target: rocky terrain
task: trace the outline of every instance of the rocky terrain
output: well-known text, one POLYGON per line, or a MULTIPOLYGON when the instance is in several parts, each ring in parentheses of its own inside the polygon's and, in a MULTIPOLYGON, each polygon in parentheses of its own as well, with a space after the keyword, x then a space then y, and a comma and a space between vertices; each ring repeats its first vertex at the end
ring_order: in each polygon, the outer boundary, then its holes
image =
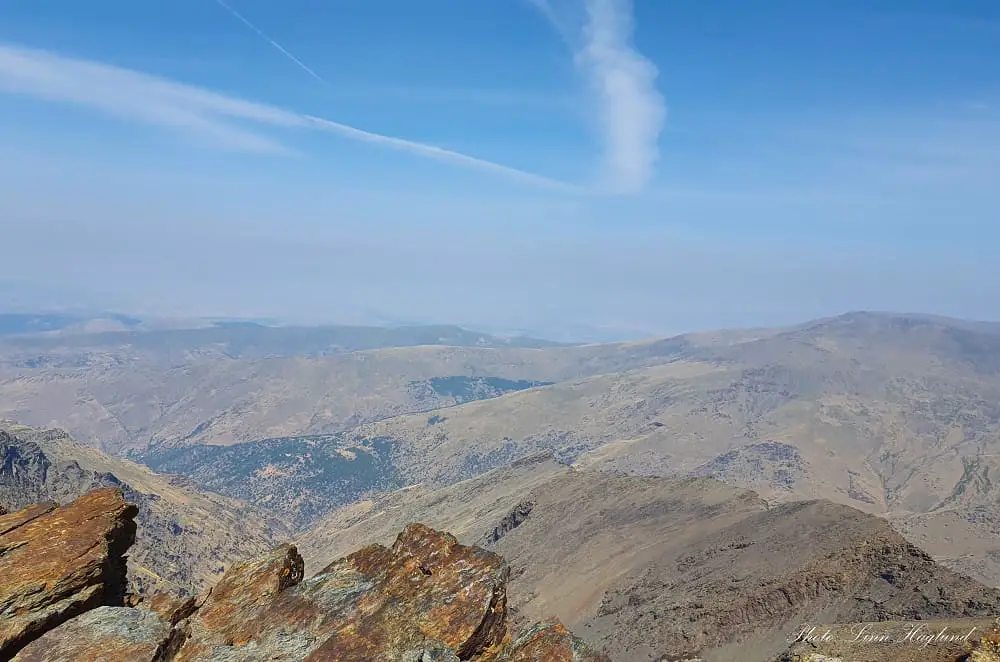
POLYGON ((135 536, 134 507, 126 504, 120 490, 104 489, 87 494, 67 506, 39 505, 0 518, 0 615, 0 657, 21 662, 71 662, 93 660, 140 662, 256 660, 363 662, 415 662, 419 661, 528 662, 533 659, 572 662, 606 662, 557 622, 548 620, 513 633, 508 624, 506 590, 510 569, 498 554, 459 544, 453 537, 416 523, 405 528, 390 547, 371 545, 334 562, 304 581, 304 564, 295 547, 287 544, 231 568, 212 589, 188 600, 165 599, 127 600, 125 594, 125 553, 135 536), (44 553, 45 563, 27 561, 44 553))
POLYGON ((710 478, 671 478, 624 476, 569 468, 544 455, 440 490, 419 486, 340 509, 295 541, 306 560, 318 566, 360 544, 388 541, 403 523, 414 520, 454 532, 464 543, 476 543, 502 554, 512 566, 509 601, 519 618, 534 619, 555 614, 586 641, 624 662, 701 657, 705 660, 771 660, 787 647, 790 636, 805 623, 909 620, 954 617, 994 617, 1000 613, 1000 592, 947 570, 890 528, 885 520, 839 504, 821 500, 770 505, 752 492, 731 487, 710 478))
POLYGON ((461 521, 486 547, 468 545, 426 524, 409 523, 383 544, 373 543, 326 563, 304 560, 295 545, 285 544, 231 567, 215 585, 191 598, 163 592, 138 596, 128 593, 126 553, 136 537, 135 509, 118 488, 97 489, 64 506, 44 502, 0 517, 0 658, 24 662, 259 660, 363 662, 459 662, 629 662, 643 660, 738 662, 994 662, 998 659, 1000 592, 948 571, 890 530, 883 520, 830 502, 803 502, 770 508, 754 495, 706 478, 666 479, 581 472, 538 458, 449 489, 478 495, 478 505, 418 492, 340 515, 343 529, 328 532, 314 558, 325 556, 329 545, 370 531, 377 538, 410 512, 426 510, 431 517, 461 521), (480 526, 474 516, 499 514, 517 496, 508 489, 527 480, 535 487, 491 526, 480 526))
POLYGON ((448 484, 534 453, 552 449, 565 461, 609 471, 651 475, 704 475, 756 490, 770 502, 822 497, 886 517, 914 542, 926 545, 935 557, 990 584, 1000 586, 1000 542, 993 513, 1000 503, 995 475, 1000 449, 1000 374, 994 362, 1000 354, 1000 337, 994 327, 965 327, 930 319, 856 314, 753 340, 684 348, 685 357, 661 365, 590 377, 434 412, 436 423, 429 426, 426 414, 401 416, 368 426, 338 443, 357 443, 368 436, 394 440, 395 470, 408 483, 448 484))
POLYGON ((134 591, 152 588, 196 591, 218 580, 224 570, 235 562, 270 549, 272 539, 280 539, 288 534, 284 525, 235 500, 215 494, 200 491, 123 459, 110 457, 76 443, 63 432, 56 430, 35 430, 9 423, 0 423, 0 505, 11 512, 43 500, 66 503, 95 488, 108 487, 121 489, 130 503, 137 505, 138 543, 132 548, 128 579, 134 591))
POLYGON ((0 354, 0 405, 28 420, 56 421, 113 450, 132 448, 135 457, 162 471, 186 474, 203 487, 255 504, 299 527, 335 507, 405 485, 446 486, 540 452, 553 451, 561 461, 608 471, 657 476, 711 476, 756 491, 769 502, 824 498, 881 516, 940 561, 1000 587, 1000 543, 993 514, 1000 502, 994 477, 1000 432, 1000 326, 915 315, 854 313, 788 328, 691 335, 649 341, 578 346, 398 347, 292 355, 244 349, 235 341, 171 343, 134 339, 125 344, 90 339, 78 345, 45 345, 54 352, 85 358, 80 365, 42 361, 33 367, 20 360, 41 348, 24 343, 0 354))
POLYGON ((40 503, 0 517, 0 659, 10 659, 12 654, 47 631, 95 607, 122 603, 127 589, 125 554, 135 539, 135 506, 126 503, 120 491, 106 489, 88 493, 69 505, 60 507, 53 503, 40 503))

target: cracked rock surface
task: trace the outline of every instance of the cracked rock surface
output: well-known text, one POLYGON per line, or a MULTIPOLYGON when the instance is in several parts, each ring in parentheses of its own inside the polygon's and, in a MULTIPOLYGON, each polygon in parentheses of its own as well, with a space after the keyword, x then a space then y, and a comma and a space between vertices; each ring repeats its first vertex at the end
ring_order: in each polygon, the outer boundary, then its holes
POLYGON ((126 587, 126 563, 124 554, 135 539, 135 506, 126 503, 119 489, 102 489, 90 492, 68 505, 60 507, 53 503, 36 504, 17 512, 0 516, 0 659, 8 659, 17 651, 47 631, 87 611, 100 606, 123 606, 126 587))
POLYGON ((370 545, 332 563, 308 580, 297 547, 287 544, 231 568, 215 586, 194 599, 165 594, 126 599, 126 552, 135 538, 135 507, 126 503, 120 490, 102 489, 86 494, 65 507, 45 502, 0 518, 0 657, 24 662, 80 662, 96 660, 139 662, 275 661, 400 662, 528 662, 534 660, 597 662, 608 659, 590 649, 556 621, 543 622, 519 634, 510 633, 507 605, 508 564, 496 553, 460 544, 454 537, 421 524, 409 524, 390 547, 370 545))

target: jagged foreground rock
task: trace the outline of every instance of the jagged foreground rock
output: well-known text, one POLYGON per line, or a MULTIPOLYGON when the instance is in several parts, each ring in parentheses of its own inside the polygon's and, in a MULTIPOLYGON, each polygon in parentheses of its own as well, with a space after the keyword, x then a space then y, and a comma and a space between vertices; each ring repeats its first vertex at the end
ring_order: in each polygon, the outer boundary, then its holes
POLYGON ((126 503, 120 490, 105 489, 92 492, 63 507, 50 503, 37 504, 15 513, 0 516, 0 659, 9 659, 11 654, 36 637, 74 617, 98 606, 123 604, 126 587, 126 565, 124 554, 135 539, 135 506, 126 503))
POLYGON ((419 524, 408 525, 390 548, 374 544, 339 560, 304 582, 304 562, 294 546, 286 545, 232 568, 215 587, 197 599, 155 598, 139 601, 139 608, 124 606, 125 566, 123 555, 134 536, 134 508, 125 504, 119 491, 103 490, 86 495, 67 507, 36 506, 1 519, 24 533, 5 535, 0 567, 4 613, 2 660, 24 646, 13 659, 22 662, 79 662, 93 660, 140 662, 244 660, 367 662, 457 662, 606 661, 555 621, 535 625, 516 637, 509 632, 506 593, 510 568, 500 556, 482 549, 460 545, 454 537, 419 524), (30 554, 32 544, 36 553, 51 552, 52 558, 19 576, 16 571, 28 561, 14 556, 22 547, 30 554), (56 618, 50 604, 62 605, 56 618), (45 539, 46 530, 59 532, 45 539))
MULTIPOLYGON (((507 596, 511 568, 498 553, 460 544, 454 537, 420 524, 409 524, 390 547, 373 544, 337 560, 308 579, 297 547, 288 544, 232 568, 215 587, 194 599, 161 595, 125 603, 125 553, 134 536, 135 508, 125 503, 120 490, 97 490, 62 508, 42 503, 0 519, 0 658, 26 662, 228 662, 265 660, 326 662, 608 662, 556 621, 541 622, 513 634, 507 596)), ((939 577, 926 556, 893 538, 878 537, 861 546, 843 527, 851 521, 835 515, 840 507, 813 502, 786 513, 780 508, 739 522, 735 539, 727 526, 711 538, 736 543, 712 547, 700 558, 685 554, 680 563, 695 572, 682 581, 652 584, 648 573, 629 581, 626 599, 640 608, 626 619, 601 609, 620 631, 612 651, 615 660, 638 659, 619 644, 632 638, 688 644, 690 654, 649 657, 657 660, 837 662, 998 662, 997 633, 922 647, 918 641, 875 641, 844 647, 842 639, 801 642, 778 656, 761 657, 753 632, 771 636, 791 612, 844 622, 901 618, 926 622, 926 615, 939 615, 954 633, 974 626, 985 631, 992 619, 956 618, 997 611, 996 594, 943 570, 939 577), (827 563, 796 565, 777 583, 771 565, 795 547, 796 534, 816 540, 818 531, 835 524, 849 550, 824 554, 827 563), (748 553, 758 560, 750 592, 725 588, 737 573, 751 568, 737 556, 748 553), (710 642, 731 639, 726 630, 743 632, 732 651, 712 647, 710 642), (870 585, 871 569, 877 569, 884 584, 870 585), (654 604, 642 593, 648 588, 661 597, 654 604), (764 532, 753 541, 745 533, 751 529, 764 532)), ((539 499, 516 528, 501 536, 500 543, 516 538, 545 518, 550 506, 539 499)), ((901 632, 905 624, 880 622, 873 627, 901 632)), ((550 546, 561 535, 549 520, 550 546)), ((600 618, 584 625, 600 626, 600 618)))
POLYGON ((154 612, 131 608, 102 606, 87 612, 50 631, 20 652, 14 659, 20 662, 147 662, 167 660, 178 640, 173 633, 171 625, 154 612))
POLYGON ((528 660, 600 660, 556 622, 536 627, 511 644, 507 624, 506 587, 510 569, 499 555, 459 544, 455 538, 415 523, 405 529, 390 549, 374 544, 331 564, 314 577, 302 583, 303 563, 294 546, 287 545, 229 572, 198 611, 180 626, 188 638, 175 658, 179 662, 232 659, 325 660, 341 662, 451 660, 511 661, 528 660))

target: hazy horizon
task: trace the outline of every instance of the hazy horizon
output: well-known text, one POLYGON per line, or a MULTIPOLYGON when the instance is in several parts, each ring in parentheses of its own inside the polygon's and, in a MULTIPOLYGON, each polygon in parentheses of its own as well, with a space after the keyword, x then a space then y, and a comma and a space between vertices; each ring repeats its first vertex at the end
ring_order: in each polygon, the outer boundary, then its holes
MULTIPOLYGON (((321 328, 343 326, 395 328, 407 327, 456 326, 471 331, 502 337, 528 337, 562 343, 604 343, 668 337, 694 333, 792 327, 851 314, 867 314, 922 318, 975 323, 1000 324, 1000 320, 985 318, 964 318, 938 314, 932 311, 910 310, 872 310, 854 309, 837 311, 833 314, 807 318, 791 317, 766 324, 653 329, 632 328, 581 324, 546 325, 542 323, 527 325, 467 323, 459 320, 405 319, 369 310, 349 318, 292 318, 218 315, 176 316, 157 314, 140 314, 133 311, 105 308, 89 308, 85 306, 0 306, 0 316, 11 315, 42 318, 64 316, 90 322, 105 320, 118 324, 121 330, 191 329, 227 323, 252 324, 269 327, 321 328)), ((101 327, 97 332, 119 330, 101 327)))
POLYGON ((245 0, 230 4, 185 0, 155 7, 115 0, 82 5, 68 0, 39 0, 0 6, 0 229, 9 247, 0 268, 0 304, 59 302, 144 315, 273 318, 309 323, 381 319, 565 332, 598 327, 635 337, 704 329, 779 325, 856 310, 902 310, 986 320, 1000 317, 1000 264, 995 258, 1000 166, 1000 54, 995 47, 1000 8, 897 0, 796 3, 754 8, 734 2, 718 8, 643 0, 518 0, 496 3, 410 3, 382 0, 353 8, 245 0))

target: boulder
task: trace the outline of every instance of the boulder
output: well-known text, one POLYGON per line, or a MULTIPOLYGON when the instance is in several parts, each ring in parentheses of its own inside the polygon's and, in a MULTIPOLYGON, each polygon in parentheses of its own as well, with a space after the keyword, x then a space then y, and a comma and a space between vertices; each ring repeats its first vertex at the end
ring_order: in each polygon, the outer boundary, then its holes
POLYGON ((72 619, 45 634, 24 648, 14 658, 14 662, 139 662, 158 662, 169 659, 172 647, 178 636, 172 629, 171 624, 152 611, 123 607, 99 607, 72 619))
POLYGON ((17 651, 46 632, 95 607, 123 605, 127 582, 125 553, 135 540, 135 506, 126 503, 120 489, 99 489, 84 495, 68 505, 60 507, 53 503, 36 504, 14 513, 0 516, 0 659, 10 659, 17 651))
POLYGON ((415 523, 404 530, 390 549, 374 544, 333 563, 311 579, 302 582, 302 560, 293 546, 285 545, 270 555, 230 570, 187 624, 189 637, 176 659, 183 662, 219 659, 256 659, 358 662, 373 660, 466 660, 500 647, 506 636, 506 581, 510 570, 499 556, 477 548, 460 545, 454 537, 415 523))
POLYGON ((26 662, 207 662, 211 661, 408 662, 607 662, 607 658, 594 653, 557 621, 539 624, 512 638, 509 628, 506 591, 510 568, 499 555, 477 547, 460 545, 454 537, 419 524, 408 525, 390 548, 374 544, 336 561, 308 580, 304 580, 304 563, 295 546, 285 545, 231 568, 213 588, 196 597, 165 593, 127 597, 124 553, 135 538, 134 510, 116 490, 97 490, 62 508, 46 502, 0 519, 0 658, 26 662))
POLYGON ((155 613, 172 626, 191 615, 202 605, 198 597, 177 594, 165 591, 159 591, 142 600, 138 606, 155 613))
POLYGON ((483 662, 536 662, 540 661, 551 662, 611 662, 607 656, 594 652, 581 640, 573 635, 558 620, 537 624, 529 628, 508 646, 501 650, 496 657, 485 658, 483 662))

